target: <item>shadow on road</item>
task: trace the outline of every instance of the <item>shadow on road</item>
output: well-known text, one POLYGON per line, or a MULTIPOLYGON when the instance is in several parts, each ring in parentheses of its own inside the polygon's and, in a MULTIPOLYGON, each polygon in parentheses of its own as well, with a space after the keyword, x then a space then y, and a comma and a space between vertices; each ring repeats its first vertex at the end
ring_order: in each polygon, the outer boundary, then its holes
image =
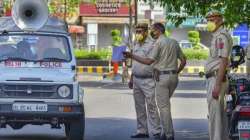
MULTIPOLYGON (((131 140, 130 135, 135 131, 136 127, 136 121, 131 119, 126 119, 104 118, 89 118, 87 119, 86 130, 86 140, 131 140)), ((203 119, 175 119, 174 122, 176 140, 208 140, 207 120, 203 119)), ((152 136, 149 140, 153 140, 152 136)), ((141 139, 139 140, 143 140, 145 139, 141 139)))
POLYGON ((208 121, 205 119, 174 119, 175 134, 177 139, 178 140, 208 140, 208 121))
POLYGON ((46 136, 42 135, 31 135, 33 134, 27 135, 20 135, 22 134, 13 136, 12 135, 6 136, 2 136, 4 137, 0 136, 0 139, 2 140, 66 140, 66 138, 64 137, 46 136))
POLYGON ((80 82, 81 87, 95 88, 108 89, 115 89, 124 90, 128 90, 128 84, 126 83, 106 83, 98 81, 83 81, 85 82, 80 82))
POLYGON ((66 140, 65 133, 64 134, 64 130, 63 126, 62 129, 50 129, 52 128, 48 125, 39 126, 31 125, 27 125, 22 128, 23 129, 18 130, 14 130, 11 128, 7 126, 7 128, 5 129, 0 129, 0 140, 66 140))
MULTIPOLYGON (((80 82, 81 87, 85 88, 85 87, 89 88, 93 88, 110 89, 115 89, 124 90, 128 90, 128 85, 125 83, 103 83, 99 81, 82 81, 84 82, 80 82)), ((203 80, 190 80, 188 81, 180 81, 178 85, 177 90, 186 90, 184 89, 193 90, 205 90, 206 84, 207 83, 203 80)))
POLYGON ((185 89, 192 90, 205 90, 206 86, 206 81, 204 80, 191 80, 187 81, 179 81, 179 83, 177 89, 178 90, 187 90, 185 89))
POLYGON ((173 96, 173 98, 188 98, 192 99, 196 98, 200 99, 198 98, 205 98, 208 96, 206 94, 202 93, 175 93, 173 96))
MULTIPOLYGON (((86 125, 85 140, 131 140, 130 135, 135 131, 136 127, 136 121, 132 119, 114 118, 86 118, 86 125)), ((64 137, 63 129, 59 130, 55 130, 51 131, 51 130, 48 126, 38 127, 34 126, 30 126, 22 129, 17 132, 12 130, 8 128, 7 130, 1 129, 0 134, 0 139, 3 140, 66 140, 65 135, 64 137)), ((176 140, 208 140, 207 125, 207 121, 204 119, 175 119, 174 121, 176 140)), ((139 140, 154 140, 151 136, 149 139, 137 139, 139 140)))

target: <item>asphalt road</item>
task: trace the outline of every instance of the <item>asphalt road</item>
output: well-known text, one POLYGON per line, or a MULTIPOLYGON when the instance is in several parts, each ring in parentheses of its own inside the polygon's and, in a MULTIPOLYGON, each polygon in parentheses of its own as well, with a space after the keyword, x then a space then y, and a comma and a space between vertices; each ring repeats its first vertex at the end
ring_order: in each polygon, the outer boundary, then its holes
MULTIPOLYGON (((135 113, 132 91, 127 88, 127 85, 118 83, 103 83, 100 81, 86 81, 81 83, 81 84, 85 91, 85 97, 84 97, 86 113, 86 129, 85 140, 130 140, 130 135, 136 130, 135 113)), ((176 140, 208 140, 207 123, 207 109, 205 89, 205 81, 202 79, 190 77, 192 78, 182 78, 182 79, 174 96, 171 101, 172 103, 172 113, 174 120, 174 124, 176 140)), ((48 126, 41 126, 43 127, 29 125, 20 130, 15 131, 10 128, 4 129, 0 129, 0 140, 66 140, 64 134, 64 128, 57 130, 53 130, 48 126)))

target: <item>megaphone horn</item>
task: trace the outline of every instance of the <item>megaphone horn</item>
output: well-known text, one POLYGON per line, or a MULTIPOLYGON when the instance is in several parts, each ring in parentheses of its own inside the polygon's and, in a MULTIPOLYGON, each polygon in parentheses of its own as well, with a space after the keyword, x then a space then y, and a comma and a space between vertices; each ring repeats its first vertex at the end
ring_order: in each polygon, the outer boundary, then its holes
POLYGON ((16 25, 21 29, 27 31, 36 31, 43 27, 46 22, 47 22, 49 13, 47 3, 46 4, 45 0, 16 0, 12 9, 12 17, 16 25))

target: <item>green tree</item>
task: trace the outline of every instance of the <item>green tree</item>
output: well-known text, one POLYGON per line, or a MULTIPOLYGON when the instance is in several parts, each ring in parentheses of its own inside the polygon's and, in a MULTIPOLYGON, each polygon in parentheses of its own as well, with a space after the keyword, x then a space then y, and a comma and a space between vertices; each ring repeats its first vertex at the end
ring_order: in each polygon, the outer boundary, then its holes
POLYGON ((10 9, 12 5, 13 2, 10 0, 3 0, 3 6, 4 10, 10 9))
MULTIPOLYGON (((175 23, 176 26, 180 25, 186 18, 190 16, 199 17, 204 17, 208 11, 213 10, 211 9, 218 10, 219 10, 223 12, 225 20, 225 24, 231 27, 233 27, 237 24, 242 23, 246 23, 250 26, 250 1, 248 0, 153 0, 159 2, 163 6, 165 6, 167 15, 167 19, 170 20, 175 23)), ((150 0, 146 0, 144 1, 148 1, 150 0)))
MULTIPOLYGON (((78 12, 80 0, 52 0, 47 4, 49 5, 49 9, 51 14, 58 13, 64 13, 65 16, 70 17, 71 16, 78 12)), ((65 18, 67 17, 63 17, 65 18)))
POLYGON ((76 12, 78 10, 79 6, 79 4, 80 0, 62 0, 65 2, 66 1, 67 6, 66 4, 66 6, 69 12, 71 13, 72 12, 76 12))

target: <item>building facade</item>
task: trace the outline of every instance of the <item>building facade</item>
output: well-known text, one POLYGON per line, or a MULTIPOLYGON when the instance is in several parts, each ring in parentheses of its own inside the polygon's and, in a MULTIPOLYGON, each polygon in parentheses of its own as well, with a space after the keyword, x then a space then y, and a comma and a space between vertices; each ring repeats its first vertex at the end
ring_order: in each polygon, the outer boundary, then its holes
POLYGON ((165 14, 166 16, 165 12, 165 8, 161 6, 160 5, 160 4, 156 2, 152 2, 152 3, 142 1, 138 1, 137 9, 138 9, 137 15, 138 19, 138 22, 145 22, 151 24, 154 22, 158 22, 165 23, 166 21, 165 14))
POLYGON ((81 20, 81 24, 86 30, 83 37, 84 43, 83 47, 88 49, 91 51, 97 51, 98 49, 110 47, 112 43, 112 39, 110 33, 113 29, 117 29, 121 31, 124 40, 127 40, 129 31, 130 19, 130 15, 134 20, 135 13, 135 9, 133 4, 131 4, 131 11, 127 0, 100 0, 92 1, 84 0, 80 5, 80 12, 79 12, 81 20))

